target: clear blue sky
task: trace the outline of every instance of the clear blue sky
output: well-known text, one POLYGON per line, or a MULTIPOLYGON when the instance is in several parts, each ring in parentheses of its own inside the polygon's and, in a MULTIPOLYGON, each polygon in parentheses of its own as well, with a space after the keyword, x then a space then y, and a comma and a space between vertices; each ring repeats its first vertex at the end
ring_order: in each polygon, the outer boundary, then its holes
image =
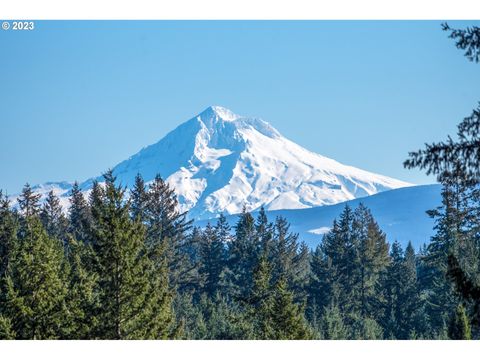
MULTIPOLYGON (((480 66, 469 62, 441 29, 440 21, 412 22, 392 21, 374 22, 351 21, 293 22, 176 22, 81 22, 77 21, 47 22, 37 22, 35 31, 0 31, 0 187, 11 193, 18 192, 26 181, 34 184, 48 181, 84 179, 98 174, 161 138, 169 131, 210 105, 222 105, 240 114, 262 117, 289 138, 309 149, 347 164, 419 184, 435 182, 421 172, 402 169, 402 164, 409 150, 419 149, 424 142, 444 139, 447 134, 454 134, 458 122, 470 113, 480 99, 480 66)), ((479 22, 449 22, 453 26, 479 25, 479 22)))

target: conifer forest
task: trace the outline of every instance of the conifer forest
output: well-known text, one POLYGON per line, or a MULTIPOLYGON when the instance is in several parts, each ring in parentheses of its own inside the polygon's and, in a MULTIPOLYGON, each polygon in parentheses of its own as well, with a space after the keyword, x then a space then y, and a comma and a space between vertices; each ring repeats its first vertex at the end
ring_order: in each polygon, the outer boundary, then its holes
MULTIPOLYGON (((316 248, 309 248, 296 233, 291 232, 288 218, 269 218, 263 208, 255 214, 243 210, 232 227, 222 214, 203 228, 195 226, 186 213, 179 212, 176 191, 160 175, 147 184, 139 173, 130 192, 118 181, 112 171, 107 171, 86 196, 77 183, 69 193, 69 209, 64 209, 52 191, 43 203, 29 184, 25 185, 15 207, 4 192, 0 192, 0 339, 249 339, 253 340, 420 339, 480 339, 480 106, 457 125, 458 134, 410 153, 404 164, 405 168, 418 168, 436 176, 442 187, 442 204, 425 214, 434 219, 434 236, 419 250, 410 244, 404 248, 394 239, 388 239, 369 209, 363 205, 353 208, 346 206, 316 248)), ((446 23, 443 29, 470 62, 478 62, 480 54, 480 28, 452 29, 446 23)))

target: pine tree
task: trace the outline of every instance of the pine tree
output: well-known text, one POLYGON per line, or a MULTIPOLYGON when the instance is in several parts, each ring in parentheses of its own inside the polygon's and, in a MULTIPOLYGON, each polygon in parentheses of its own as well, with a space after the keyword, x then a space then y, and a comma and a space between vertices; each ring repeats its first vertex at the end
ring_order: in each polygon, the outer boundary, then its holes
MULTIPOLYGON (((369 210, 361 203, 354 213, 355 218, 352 225, 353 236, 355 239, 354 244, 356 253, 353 274, 355 281, 353 286, 358 304, 352 310, 359 313, 362 319, 370 319, 380 321, 382 315, 381 311, 383 307, 383 300, 381 285, 389 261, 388 250, 388 246, 385 235, 380 229, 369 210)), ((353 306, 355 302, 355 298, 351 298, 350 301, 353 306)))
POLYGON ((338 306, 330 305, 325 311, 322 320, 322 338, 329 340, 344 340, 348 339, 348 328, 344 323, 342 315, 338 306))
POLYGON ((470 340, 472 339, 470 326, 469 321, 467 317, 465 309, 462 305, 458 305, 450 321, 448 331, 448 335, 450 339, 457 340, 470 340))
POLYGON ((156 264, 167 261, 170 275, 170 282, 181 291, 196 277, 196 268, 188 253, 188 249, 191 245, 186 233, 190 228, 192 222, 186 220, 186 213, 179 212, 177 198, 173 190, 158 174, 148 188, 147 200, 145 214, 145 222, 147 226, 147 239, 146 244, 150 259, 156 264))
POLYGON ((286 279, 280 278, 275 287, 275 296, 272 308, 272 318, 275 335, 275 339, 284 340, 291 340, 312 339, 313 333, 306 320, 304 317, 303 310, 299 305, 294 303, 293 294, 288 289, 286 279))
MULTIPOLYGON (((88 243, 91 235, 92 220, 91 209, 79 187, 78 182, 75 182, 70 193, 70 205, 68 215, 69 225, 68 232, 77 240, 84 243, 88 243)), ((98 186, 95 192, 98 193, 98 186)))
MULTIPOLYGON (((221 284, 221 277, 226 265, 226 246, 223 242, 219 233, 219 227, 217 222, 217 227, 214 228, 208 223, 206 228, 202 235, 202 238, 200 252, 201 264, 200 273, 204 276, 205 280, 204 290, 208 296, 213 297, 217 291, 219 291, 221 284)), ((220 229, 222 229, 223 224, 220 224, 220 229)))
POLYGON ((32 189, 30 185, 27 183, 22 190, 22 192, 18 199, 18 203, 21 211, 23 215, 27 218, 29 217, 38 215, 40 210, 40 204, 39 202, 41 197, 40 194, 35 194, 32 189))
POLYGON ((334 220, 332 229, 325 235, 322 242, 313 254, 311 266, 312 270, 312 281, 310 286, 311 292, 319 309, 322 311, 328 306, 333 305, 338 306, 342 314, 352 313, 355 310, 353 301, 359 295, 355 293, 356 287, 354 286, 356 282, 354 270, 356 262, 356 245, 352 229, 354 218, 353 210, 347 205, 341 214, 339 221, 334 220))
POLYGON ((25 232, 19 240, 19 244, 12 255, 6 277, 5 315, 11 320, 11 329, 18 339, 53 339, 60 338, 64 327, 66 310, 65 299, 67 292, 65 274, 65 262, 61 243, 46 234, 38 217, 28 216, 26 220, 25 232))
POLYGON ((100 304, 102 311, 99 315, 99 330, 102 338, 111 339, 160 339, 172 336, 174 317, 171 304, 172 296, 168 283, 168 271, 165 259, 154 265, 147 255, 145 245, 145 228, 138 220, 132 221, 129 214, 129 204, 124 197, 125 190, 115 185, 115 178, 110 170, 104 175, 105 181, 105 187, 103 201, 95 206, 94 217, 94 235, 99 265, 100 304))
POLYGON ((65 236, 66 230, 68 227, 68 221, 64 214, 63 215, 63 210, 59 199, 52 190, 48 194, 40 212, 40 218, 47 233, 50 236, 63 241, 65 236))
POLYGON ((272 261, 274 257, 274 252, 273 229, 273 224, 269 222, 264 207, 262 206, 258 214, 255 225, 257 235, 259 243, 262 253, 266 255, 268 260, 272 261))
POLYGON ((97 331, 99 326, 98 317, 100 310, 98 280, 99 276, 93 269, 91 265, 94 254, 90 244, 77 241, 71 236, 67 239, 69 248, 68 257, 69 266, 68 279, 68 292, 66 297, 66 301, 69 311, 66 319, 68 322, 64 329, 64 337, 68 339, 91 339, 103 337, 97 331))
POLYGON ((262 256, 254 270, 253 277, 253 284, 247 302, 247 317, 249 322, 253 324, 254 338, 263 340, 276 339, 276 333, 273 315, 275 300, 271 283, 271 266, 265 256, 262 256))
POLYGON ((452 253, 448 259, 448 267, 447 276, 455 285, 455 290, 463 300, 465 302, 470 305, 472 314, 471 319, 472 325, 477 327, 480 326, 480 286, 477 280, 463 270, 460 265, 456 257, 452 253))
POLYGON ((282 276, 288 281, 290 287, 293 287, 293 283, 297 269, 296 268, 296 264, 298 248, 298 234, 292 234, 289 230, 289 225, 286 219, 282 217, 277 217, 274 224, 274 232, 273 267, 273 278, 276 283, 282 276))
POLYGON ((245 320, 245 317, 237 303, 229 303, 224 297, 217 293, 217 294, 213 299, 206 296, 202 296, 198 307, 202 315, 203 322, 205 327, 205 332, 202 339, 223 340, 230 340, 249 339, 254 338, 252 324, 245 320))
POLYGON ((3 315, 0 314, 0 340, 14 340, 16 336, 15 332, 12 329, 12 327, 11 320, 3 315))
POLYGON ((388 266, 384 284, 385 308, 383 324, 385 331, 387 337, 394 339, 401 338, 400 331, 400 323, 399 319, 403 314, 402 303, 401 305, 400 294, 403 284, 403 266, 404 252, 399 242, 395 240, 392 245, 390 253, 390 258, 391 260, 388 266))
POLYGON ((468 227, 467 223, 469 209, 468 200, 468 189, 465 185, 461 171, 458 167, 455 173, 444 179, 442 191, 442 205, 435 209, 427 212, 435 221, 434 229, 436 233, 432 238, 427 248, 427 252, 423 260, 428 269, 423 280, 424 285, 428 290, 427 306, 426 310, 430 318, 433 331, 439 332, 443 326, 448 320, 450 315, 455 309, 457 304, 452 283, 447 278, 447 261, 449 253, 456 253, 459 245, 469 240, 468 227))
POLYGON ((229 256, 228 263, 230 278, 232 296, 239 298, 245 298, 250 291, 253 283, 252 275, 259 259, 260 247, 256 234, 255 225, 255 221, 251 214, 244 208, 235 226, 235 235, 230 243, 228 248, 229 256))
POLYGON ((296 254, 293 261, 294 267, 293 279, 291 289, 293 291, 294 295, 296 301, 305 301, 307 297, 307 293, 309 285, 310 275, 311 270, 310 267, 311 254, 308 246, 305 242, 301 242, 299 248, 296 254))
POLYGON ((17 237, 18 223, 17 218, 10 207, 10 203, 6 195, 4 196, 2 191, 0 189, 0 279, 3 278, 7 269, 12 253, 17 242, 17 237))
POLYGON ((381 326, 373 319, 366 317, 360 317, 354 322, 353 331, 353 339, 364 340, 379 340, 383 339, 383 330, 381 326))
POLYGON ((135 178, 133 189, 131 191, 131 215, 133 219, 138 218, 143 223, 146 219, 146 215, 148 196, 147 189, 143 178, 141 174, 137 174, 135 178))

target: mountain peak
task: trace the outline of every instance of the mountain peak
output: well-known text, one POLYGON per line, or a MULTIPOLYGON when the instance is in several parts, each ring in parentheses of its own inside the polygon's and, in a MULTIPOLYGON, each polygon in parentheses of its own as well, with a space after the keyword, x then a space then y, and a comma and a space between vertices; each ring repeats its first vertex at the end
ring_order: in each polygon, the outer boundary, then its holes
POLYGON ((203 119, 210 119, 215 118, 220 119, 226 121, 233 121, 238 119, 242 117, 241 116, 236 114, 230 110, 224 107, 213 105, 215 106, 210 106, 203 111, 198 116, 203 119))
MULTIPOLYGON (((240 116, 221 106, 210 106, 198 115, 180 125, 155 144, 145 147, 136 154, 114 167, 113 171, 120 184, 132 189, 137 174, 141 174, 147 184, 160 173, 176 191, 181 211, 188 211, 191 218, 207 218, 223 212, 230 214, 239 213, 245 205, 248 211, 264 206, 267 210, 284 209, 295 209, 334 204, 388 190, 412 185, 401 181, 344 165, 308 150, 282 136, 274 127, 260 118, 240 116)), ((39 189, 45 196, 53 186, 68 206, 69 184, 45 185, 39 189)), ((103 181, 101 176, 87 180, 79 186, 86 192, 91 188, 93 180, 103 181)))

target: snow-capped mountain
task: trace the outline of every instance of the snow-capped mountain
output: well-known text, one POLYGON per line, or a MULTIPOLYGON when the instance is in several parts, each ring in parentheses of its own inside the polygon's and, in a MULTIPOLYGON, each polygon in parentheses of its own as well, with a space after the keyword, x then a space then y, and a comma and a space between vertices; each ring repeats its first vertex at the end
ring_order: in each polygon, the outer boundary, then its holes
MULTIPOLYGON (((333 204, 378 193, 384 191, 413 185, 405 182, 352 167, 312 152, 287 139, 268 123, 258 118, 240 116, 223 107, 212 106, 179 126, 158 142, 144 148, 112 169, 121 184, 131 187, 137 173, 141 173, 147 183, 158 173, 174 187, 182 210, 189 210, 192 218, 201 219, 213 217, 222 212, 229 214, 241 212, 243 207, 252 212, 263 205, 267 210, 290 209, 300 209, 333 204)), ((65 205, 71 184, 63 183, 49 183, 35 187, 38 192, 44 194, 53 189, 65 205)), ((81 189, 89 191, 94 178, 81 183, 81 189)))

